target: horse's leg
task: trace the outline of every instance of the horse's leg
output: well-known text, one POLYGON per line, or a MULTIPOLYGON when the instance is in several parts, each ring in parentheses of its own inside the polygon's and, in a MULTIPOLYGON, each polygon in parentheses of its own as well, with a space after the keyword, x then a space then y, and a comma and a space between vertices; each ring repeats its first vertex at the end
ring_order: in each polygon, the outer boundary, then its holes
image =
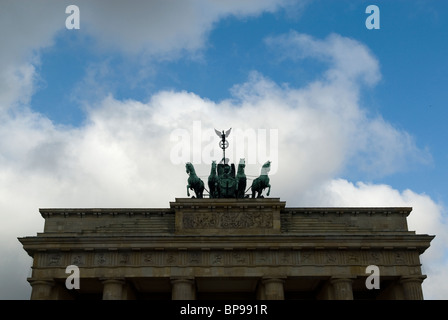
POLYGON ((252 192, 252 198, 255 198, 255 194, 259 188, 260 184, 259 186, 259 178, 257 178, 253 180, 251 188, 252 192))
POLYGON ((244 194, 246 186, 244 179, 241 179, 241 181, 238 181, 237 196, 239 198, 244 198, 244 194))
POLYGON ((235 191, 235 197, 238 198, 239 196, 239 183, 238 176, 236 180, 235 191))
POLYGON ((268 191, 266 195, 269 196, 271 188, 271 186, 272 185, 268 184, 268 191))
POLYGON ((198 187, 198 198, 203 198, 203 193, 205 186, 203 182, 201 181, 203 180, 201 180, 198 187))
POLYGON ((196 198, 198 198, 198 192, 196 187, 193 187, 194 195, 193 197, 196 198))
POLYGON ((190 197, 189 188, 190 190, 190 185, 187 185, 187 196, 190 197))

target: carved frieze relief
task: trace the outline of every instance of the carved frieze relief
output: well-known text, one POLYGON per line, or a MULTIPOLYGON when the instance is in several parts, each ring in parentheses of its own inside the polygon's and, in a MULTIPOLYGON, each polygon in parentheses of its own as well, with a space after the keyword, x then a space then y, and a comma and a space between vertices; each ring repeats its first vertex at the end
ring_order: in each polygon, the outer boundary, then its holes
POLYGON ((224 213, 212 212, 205 213, 199 212, 186 212, 183 216, 183 229, 239 229, 262 228, 273 228, 273 212, 222 212, 224 213))
POLYGON ((55 253, 53 254, 49 254, 48 257, 47 265, 50 266, 61 266, 63 263, 63 255, 60 253, 55 253))
POLYGON ((71 263, 72 265, 81 266, 85 265, 86 261, 85 260, 85 255, 81 254, 73 254, 71 258, 71 263))
POLYGON ((345 266, 350 265, 357 266, 374 265, 395 266, 406 265, 410 266, 419 265, 412 252, 396 250, 383 251, 379 250, 346 250, 306 249, 302 250, 292 249, 230 249, 204 250, 171 250, 127 251, 103 251, 86 253, 82 252, 50 253, 43 254, 39 267, 63 267, 69 264, 80 266, 107 267, 116 266, 155 266, 159 267, 180 266, 199 266, 203 267, 224 266, 325 266, 345 266))

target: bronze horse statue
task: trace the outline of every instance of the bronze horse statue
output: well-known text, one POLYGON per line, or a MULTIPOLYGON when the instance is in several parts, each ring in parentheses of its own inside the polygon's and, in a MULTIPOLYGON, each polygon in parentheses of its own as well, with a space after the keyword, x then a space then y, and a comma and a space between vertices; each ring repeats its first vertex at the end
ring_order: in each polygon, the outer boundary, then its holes
POLYGON ((237 184, 236 191, 236 197, 239 198, 244 198, 245 196, 245 191, 247 183, 247 179, 244 171, 245 165, 245 159, 241 158, 239 163, 237 172, 236 177, 237 184))
POLYGON ((187 187, 187 195, 189 198, 190 194, 189 189, 194 190, 197 199, 198 198, 203 198, 204 184, 204 182, 196 175, 194 167, 190 162, 186 163, 186 173, 189 174, 188 182, 187 187))
POLYGON ((263 198, 262 193, 265 188, 268 188, 267 194, 265 195, 269 196, 270 192, 271 186, 269 183, 270 180, 268 176, 268 172, 270 171, 270 161, 268 161, 262 166, 260 175, 258 178, 254 179, 251 187, 252 191, 252 198, 255 198, 255 193, 257 193, 257 198, 263 198))
POLYGON ((218 198, 219 196, 219 187, 218 182, 219 184, 219 179, 217 173, 217 166, 216 161, 212 161, 211 170, 208 180, 209 194, 210 198, 218 198))

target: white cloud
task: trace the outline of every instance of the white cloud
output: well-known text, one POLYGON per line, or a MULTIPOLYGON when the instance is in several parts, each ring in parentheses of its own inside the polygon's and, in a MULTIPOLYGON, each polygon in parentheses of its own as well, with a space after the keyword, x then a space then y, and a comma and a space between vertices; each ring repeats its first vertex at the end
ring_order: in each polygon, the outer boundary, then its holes
POLYGON ((51 0, 46 0, 35 2, 20 0, 15 1, 7 0, 2 2, 0 13, 0 36, 2 49, 0 52, 0 111, 5 111, 18 104, 28 103, 35 88, 34 87, 36 75, 35 68, 39 63, 38 50, 53 45, 53 40, 58 30, 65 25, 60 20, 65 17, 57 12, 65 13, 62 4, 51 0))
POLYGON ((225 17, 234 15, 240 17, 255 16, 265 12, 273 12, 284 6, 291 6, 291 0, 224 1, 192 0, 157 0, 153 1, 137 0, 123 2, 119 0, 101 1, 78 0, 74 1, 64 0, 60 1, 50 0, 33 1, 29 0, 4 0, 0 13, 0 36, 2 48, 0 52, 0 110, 7 110, 20 103, 27 103, 35 89, 37 76, 35 69, 40 63, 39 58, 40 50, 53 46, 56 37, 62 32, 76 32, 81 37, 93 37, 91 44, 106 51, 111 49, 128 54, 137 54, 140 60, 161 59, 172 59, 182 53, 187 53, 193 56, 204 47, 208 33, 216 22, 225 17), (67 5, 76 4, 80 10, 81 29, 76 31, 65 29, 65 20, 69 15, 65 12, 67 5))
POLYGON ((14 67, 12 66, 8 66, 4 68, 2 72, 0 72, 0 110, 5 112, 13 106, 18 104, 20 105, 29 103, 31 97, 34 91, 34 84, 36 75, 34 66, 31 64, 23 64, 14 67))
POLYGON ((125 2, 117 0, 111 0, 106 3, 95 1, 79 1, 79 5, 82 12, 83 22, 87 32, 92 34, 104 45, 130 53, 138 53, 142 51, 146 54, 155 55, 159 58, 166 58, 184 51, 193 52, 205 46, 207 36, 216 22, 225 17, 234 15, 240 17, 255 16, 265 12, 272 12, 285 5, 291 5, 291 1, 275 0, 242 1, 174 0, 158 0, 154 1, 136 0, 125 2))
POLYGON ((283 58, 298 59, 312 58, 327 62, 330 66, 325 75, 327 80, 337 82, 346 86, 348 80, 353 85, 361 84, 374 85, 382 78, 379 69, 379 64, 377 60, 366 46, 355 40, 346 38, 337 34, 332 34, 323 40, 316 39, 308 35, 299 33, 292 30, 289 34, 273 37, 266 38, 266 43, 283 53, 283 58))

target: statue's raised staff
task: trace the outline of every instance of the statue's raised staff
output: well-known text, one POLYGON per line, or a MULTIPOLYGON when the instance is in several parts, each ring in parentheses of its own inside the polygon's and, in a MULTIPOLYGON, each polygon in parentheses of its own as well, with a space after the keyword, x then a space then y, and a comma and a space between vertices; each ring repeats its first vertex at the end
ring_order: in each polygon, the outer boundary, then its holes
POLYGON ((255 198, 255 193, 257 193, 257 198, 263 198, 262 193, 265 188, 269 188, 266 194, 268 197, 270 193, 271 185, 269 184, 270 180, 268 176, 269 170, 270 172, 270 167, 271 161, 267 161, 262 167, 261 169, 261 173, 259 177, 253 180, 251 188, 252 190, 252 198, 255 198))
POLYGON ((229 144, 229 143, 226 139, 229 135, 231 131, 231 128, 224 132, 224 130, 221 132, 215 129, 216 134, 221 138, 221 141, 219 143, 220 148, 223 150, 223 157, 221 163, 223 164, 227 164, 228 160, 228 159, 225 158, 225 149, 228 148, 229 144))
POLYGON ((194 190, 197 199, 198 198, 203 198, 204 184, 204 182, 197 176, 193 165, 190 162, 186 163, 186 173, 189 174, 188 182, 187 187, 187 195, 189 198, 190 194, 189 190, 194 190))

